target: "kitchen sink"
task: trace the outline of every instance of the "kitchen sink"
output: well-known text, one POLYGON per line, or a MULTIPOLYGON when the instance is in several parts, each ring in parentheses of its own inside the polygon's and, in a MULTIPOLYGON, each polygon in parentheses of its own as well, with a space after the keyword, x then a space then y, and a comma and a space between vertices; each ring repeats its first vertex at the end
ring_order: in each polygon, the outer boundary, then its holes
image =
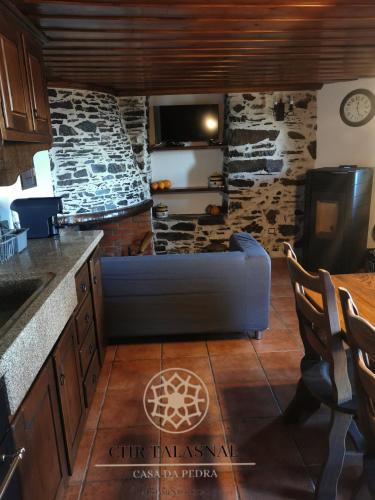
POLYGON ((27 309, 41 292, 56 275, 53 273, 43 273, 34 276, 30 274, 28 277, 0 276, 0 336, 4 334, 10 327, 27 309))

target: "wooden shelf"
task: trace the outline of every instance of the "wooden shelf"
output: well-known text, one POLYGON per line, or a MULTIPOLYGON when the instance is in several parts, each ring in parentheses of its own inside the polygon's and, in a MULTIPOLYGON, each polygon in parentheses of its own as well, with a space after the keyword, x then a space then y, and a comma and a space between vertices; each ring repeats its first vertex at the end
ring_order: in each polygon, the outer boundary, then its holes
POLYGON ((199 145, 193 146, 195 145, 187 146, 149 146, 149 152, 162 151, 186 150, 193 150, 206 149, 204 150, 213 149, 224 149, 228 146, 221 144, 223 145, 199 145))
POLYGON ((152 191, 152 195, 159 194, 173 194, 190 193, 199 192, 197 193, 213 192, 217 192, 224 193, 225 188, 224 187, 220 188, 198 187, 182 187, 180 188, 173 188, 161 190, 152 191))
POLYGON ((153 213, 153 221, 161 222, 166 221, 190 221, 198 219, 198 225, 220 225, 225 223, 225 217, 227 214, 225 213, 215 216, 204 213, 197 214, 171 214, 166 218, 162 219, 157 218, 153 213))

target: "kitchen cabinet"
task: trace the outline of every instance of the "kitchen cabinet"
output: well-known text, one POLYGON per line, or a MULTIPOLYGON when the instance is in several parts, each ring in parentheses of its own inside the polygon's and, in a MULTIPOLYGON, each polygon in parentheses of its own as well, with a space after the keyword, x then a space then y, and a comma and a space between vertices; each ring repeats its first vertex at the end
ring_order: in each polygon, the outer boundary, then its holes
POLYGON ((90 277, 92 293, 92 297, 94 308, 94 315, 96 330, 98 351, 100 363, 103 364, 105 351, 104 315, 102 278, 99 249, 96 250, 89 261, 90 277))
POLYGON ((23 40, 20 31, 15 29, 13 23, 10 23, 7 17, 0 16, 0 77, 1 93, 2 115, 3 117, 1 129, 3 139, 16 140, 21 140, 32 132, 30 100, 28 88, 26 68, 24 62, 23 40))
POLYGON ((46 82, 40 43, 32 32, 27 31, 25 24, 21 24, 13 12, 9 11, 4 5, 0 5, 0 94, 1 100, 0 129, 3 142, 10 141, 42 143, 52 143, 52 135, 46 82))
POLYGON ((77 453, 85 419, 85 407, 81 379, 80 363, 78 353, 76 331, 74 321, 70 319, 54 351, 53 356, 59 399, 63 423, 65 445, 67 454, 69 471, 71 474, 77 453))
MULTIPOLYGON (((72 472, 88 411, 94 395, 100 373, 100 367, 96 325, 102 321, 102 298, 99 254, 97 249, 76 274, 75 280, 77 295, 77 306, 47 360, 17 412, 11 423, 15 449, 26 448, 24 458, 19 463, 17 474, 19 485, 22 491, 22 500, 59 500, 64 493, 68 478, 72 472)), ((103 345, 106 343, 101 332, 103 345)), ((53 310, 50 318, 53 320, 53 310)))
POLYGON ((46 137, 47 142, 51 141, 52 137, 47 87, 45 79, 42 55, 41 47, 33 41, 29 35, 23 35, 23 44, 25 59, 27 75, 32 117, 32 128, 33 134, 46 137))
POLYGON ((67 469, 64 449, 63 434, 59 409, 56 385, 52 359, 49 358, 20 407, 14 420, 12 426, 15 444, 17 448, 25 448, 24 458, 19 464, 19 474, 22 492, 22 500, 53 500, 62 498, 67 477, 67 469))

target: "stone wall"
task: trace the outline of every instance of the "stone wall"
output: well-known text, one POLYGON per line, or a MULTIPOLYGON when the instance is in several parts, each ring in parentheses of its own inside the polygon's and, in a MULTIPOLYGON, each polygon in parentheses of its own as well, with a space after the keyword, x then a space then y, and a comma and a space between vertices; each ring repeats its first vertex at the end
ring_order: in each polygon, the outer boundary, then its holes
POLYGON ((126 132, 119 108, 117 98, 109 94, 82 90, 49 89, 49 95, 54 141, 50 154, 55 195, 63 197, 64 213, 71 214, 103 211, 138 204, 149 197, 149 189, 142 172, 142 165, 138 166, 133 153, 131 140, 126 132))
POLYGON ((233 231, 247 231, 257 238, 274 257, 282 254, 281 242, 288 241, 294 244, 300 239, 302 232, 305 172, 314 167, 316 154, 316 93, 312 92, 291 92, 287 94, 293 97, 295 105, 294 112, 282 122, 275 121, 272 110, 273 102, 279 98, 279 94, 267 93, 237 94, 228 94, 226 101, 226 137, 228 148, 225 155, 224 168, 228 191, 227 199, 228 213, 224 221, 201 219, 185 216, 161 222, 154 221, 155 241, 155 251, 160 252, 194 252, 204 250, 214 244, 226 244, 233 231))
POLYGON ((151 180, 151 159, 148 150, 148 98, 144 96, 128 96, 118 98, 118 102, 121 115, 124 121, 126 131, 131 143, 134 155, 141 173, 143 182, 148 191, 151 180))

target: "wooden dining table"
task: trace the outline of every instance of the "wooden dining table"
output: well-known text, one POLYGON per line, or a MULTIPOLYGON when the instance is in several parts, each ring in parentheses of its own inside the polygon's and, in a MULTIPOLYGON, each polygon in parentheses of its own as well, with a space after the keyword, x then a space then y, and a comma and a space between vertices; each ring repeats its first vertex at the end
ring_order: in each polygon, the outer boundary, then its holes
MULTIPOLYGON (((359 273, 357 274, 353 274, 333 275, 332 280, 337 291, 339 287, 343 287, 349 291, 359 311, 359 314, 375 326, 375 273, 359 273)), ((340 303, 338 295, 337 295, 339 307, 341 327, 345 330, 343 322, 340 303)))

